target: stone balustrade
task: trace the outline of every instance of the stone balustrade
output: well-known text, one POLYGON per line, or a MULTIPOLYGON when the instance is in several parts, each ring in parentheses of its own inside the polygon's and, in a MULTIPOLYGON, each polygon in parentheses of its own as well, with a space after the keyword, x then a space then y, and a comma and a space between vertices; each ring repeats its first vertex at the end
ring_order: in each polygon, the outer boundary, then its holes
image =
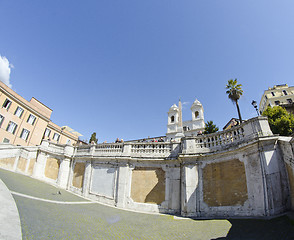
POLYGON ((240 125, 233 127, 230 129, 210 134, 202 135, 195 137, 188 137, 184 138, 183 145, 183 149, 182 153, 187 154, 193 154, 211 152, 222 150, 226 150, 228 148, 241 143, 252 140, 258 137, 271 136, 272 133, 267 122, 267 117, 256 117, 244 122, 240 125))
POLYGON ((131 156, 134 157, 146 157, 150 156, 155 157, 168 157, 171 155, 172 151, 172 144, 169 142, 152 142, 150 143, 132 143, 131 146, 131 156))
MULTIPOLYGON (((273 135, 267 122, 267 117, 256 117, 244 122, 240 125, 231 128, 231 129, 210 134, 203 135, 195 137, 184 137, 181 142, 136 142, 114 143, 105 143, 93 145, 80 146, 76 147, 74 156, 81 157, 79 156, 110 157, 122 157, 145 158, 168 158, 172 156, 175 157, 178 153, 189 154, 199 154, 213 152, 221 150, 225 150, 233 145, 239 144, 243 142, 249 141, 257 137, 269 136, 273 135)), ((47 145, 52 153, 62 153, 64 150, 64 146, 55 144, 45 141, 44 140, 42 145, 47 145)))

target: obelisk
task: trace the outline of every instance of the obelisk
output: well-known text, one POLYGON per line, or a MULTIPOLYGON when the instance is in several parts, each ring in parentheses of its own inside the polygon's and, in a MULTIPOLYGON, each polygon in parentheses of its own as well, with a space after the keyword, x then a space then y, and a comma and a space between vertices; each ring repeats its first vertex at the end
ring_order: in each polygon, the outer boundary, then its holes
POLYGON ((175 140, 177 141, 181 141, 181 138, 186 136, 184 135, 183 131, 183 127, 182 112, 182 104, 180 98, 179 100, 179 107, 178 105, 179 111, 179 120, 178 124, 177 133, 175 136, 175 140))

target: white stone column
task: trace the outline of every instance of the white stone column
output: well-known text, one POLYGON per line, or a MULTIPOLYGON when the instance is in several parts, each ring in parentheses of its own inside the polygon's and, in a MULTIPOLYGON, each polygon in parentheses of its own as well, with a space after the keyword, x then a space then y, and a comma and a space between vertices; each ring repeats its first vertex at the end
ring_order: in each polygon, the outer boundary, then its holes
POLYGON ((46 165, 47 158, 46 153, 39 151, 34 168, 33 175, 31 175, 35 178, 42 179, 44 177, 44 173, 46 165))
POLYGON ((60 166, 58 177, 57 183, 60 188, 66 189, 67 187, 68 182, 69 178, 70 168, 70 159, 68 158, 66 158, 61 161, 60 166))
POLYGON ((83 184, 82 195, 86 197, 88 196, 89 192, 90 185, 91 173, 92 166, 90 161, 88 161, 84 164, 86 164, 85 167, 84 179, 83 184))
POLYGON ((187 165, 182 167, 182 180, 181 201, 181 214, 184 216, 197 216, 196 199, 197 194, 196 194, 198 186, 198 167, 195 165, 187 165))
POLYGON ((19 155, 15 157, 14 165, 13 166, 13 170, 12 168, 13 172, 16 172, 19 159, 20 156, 19 155))
POLYGON ((130 156, 131 154, 131 144, 125 143, 124 143, 123 147, 123 151, 122 156, 130 156))
POLYGON ((168 208, 172 211, 179 211, 180 209, 180 198, 181 194, 180 190, 181 188, 180 183, 181 185, 180 178, 180 167, 172 167, 171 169, 170 167, 168 172, 169 178, 169 201, 168 208))
POLYGON ((196 151, 196 147, 195 138, 191 137, 186 137, 182 143, 183 144, 183 148, 182 153, 186 154, 191 153, 195 153, 196 151))
POLYGON ((120 208, 124 208, 126 204, 126 202, 128 191, 127 186, 129 178, 129 167, 126 165, 122 165, 124 166, 119 166, 118 179, 117 187, 116 206, 120 208))

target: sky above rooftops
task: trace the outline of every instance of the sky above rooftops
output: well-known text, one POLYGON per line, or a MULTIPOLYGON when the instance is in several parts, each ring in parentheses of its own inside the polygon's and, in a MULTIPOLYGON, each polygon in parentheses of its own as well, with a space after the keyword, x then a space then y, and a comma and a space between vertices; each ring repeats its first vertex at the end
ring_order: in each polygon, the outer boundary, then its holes
POLYGON ((92 132, 96 132, 100 142, 106 141, 113 142, 117 137, 126 140, 165 135, 168 109, 181 98, 183 105, 183 120, 191 120, 190 107, 196 98, 203 104, 205 121, 211 120, 221 129, 233 117, 237 117, 237 110, 225 93, 225 86, 228 80, 237 78, 243 86, 244 95, 240 98, 240 109, 244 119, 255 117, 256 113, 251 104, 253 99, 259 102, 264 90, 279 84, 286 84, 293 87, 294 65, 294 1, 281 1, 229 1, 196 1, 154 0, 142 1, 134 0, 68 1, 0 1, 1 17, 0 28, 1 32, 0 45, 0 77, 10 69, 8 83, 12 85, 12 89, 28 100, 34 97, 53 110, 51 117, 52 121, 60 126, 67 125, 84 135, 81 139, 89 139, 92 132))

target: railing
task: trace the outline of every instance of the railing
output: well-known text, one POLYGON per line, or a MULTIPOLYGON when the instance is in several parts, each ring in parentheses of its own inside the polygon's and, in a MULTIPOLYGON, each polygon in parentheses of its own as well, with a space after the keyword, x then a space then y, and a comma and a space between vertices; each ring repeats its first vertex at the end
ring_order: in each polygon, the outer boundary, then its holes
POLYGON ((50 146, 50 151, 54 153, 60 154, 64 153, 64 149, 65 145, 61 145, 55 144, 50 143, 49 148, 50 146))
POLYGON ((225 131, 207 135, 204 135, 196 137, 195 141, 196 145, 196 148, 219 148, 223 146, 233 144, 231 143, 236 143, 243 139, 244 139, 244 129, 241 127, 235 127, 233 128, 225 131))
POLYGON ((188 137, 184 139, 182 153, 186 154, 190 154, 205 153, 212 152, 220 150, 225 150, 237 144, 240 144, 244 142, 253 140, 257 138, 267 136, 271 136, 272 134, 267 121, 267 118, 263 117, 255 117, 257 118, 250 119, 240 125, 232 127, 232 128, 227 130, 210 134, 193 137, 188 137))
POLYGON ((153 143, 132 143, 131 146, 131 156, 136 156, 140 157, 145 156, 156 156, 167 157, 171 154, 172 150, 172 144, 168 142, 167 143, 163 142, 155 142, 153 143))
POLYGON ((77 147, 76 156, 92 155, 96 157, 98 156, 109 157, 118 157, 123 156, 128 157, 126 156, 135 157, 160 157, 165 158, 171 155, 172 149, 172 143, 168 142, 139 142, 141 143, 133 142, 129 142, 127 143, 111 143, 83 146, 77 147))
MULTIPOLYGON (((151 158, 176 158, 179 153, 188 154, 209 153, 220 150, 225 150, 235 145, 261 137, 268 136, 273 136, 267 121, 267 118, 263 117, 258 117, 256 118, 250 119, 238 126, 232 127, 231 129, 211 134, 203 135, 195 137, 184 137, 181 142, 135 142, 113 143, 107 143, 74 147, 74 156, 79 157, 87 156, 88 157, 112 157, 151 158)), ((50 152, 64 154, 70 156, 71 152, 70 147, 51 143, 44 141, 43 147, 47 146, 50 152)))
POLYGON ((123 151, 123 144, 121 143, 115 143, 111 144, 101 144, 95 145, 95 155, 99 154, 100 153, 122 153, 123 151))
POLYGON ((76 153, 79 154, 89 154, 91 149, 91 145, 84 145, 86 146, 81 146, 77 147, 76 153))

